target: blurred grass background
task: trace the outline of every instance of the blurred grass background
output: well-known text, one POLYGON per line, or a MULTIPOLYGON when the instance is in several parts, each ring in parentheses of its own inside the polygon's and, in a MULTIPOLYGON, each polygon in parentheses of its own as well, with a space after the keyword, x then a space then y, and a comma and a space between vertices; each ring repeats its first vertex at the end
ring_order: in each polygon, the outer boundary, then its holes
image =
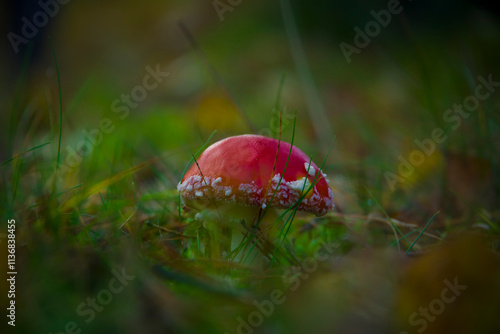
MULTIPOLYGON (((280 2, 243 1, 220 20, 212 1, 89 2, 70 1, 16 54, 6 37, 0 53, 3 70, 0 75, 2 104, 0 158, 1 244, 6 245, 6 219, 17 219, 17 333, 61 332, 71 320, 87 333, 237 333, 239 322, 257 309, 253 302, 268 299, 273 288, 285 291, 286 299, 253 333, 382 333, 417 332, 407 317, 439 296, 445 279, 467 285, 467 290, 427 325, 425 333, 498 333, 500 326, 493 311, 500 309, 499 225, 500 95, 496 91, 454 131, 443 119, 444 112, 474 93, 479 75, 499 81, 500 22, 493 1, 403 1, 403 11, 348 63, 338 45, 342 42, 353 44, 356 26, 363 28, 372 18, 369 11, 387 9, 387 1, 290 2, 298 33, 289 30, 290 14, 281 10, 280 2), (300 214, 293 223, 285 246, 300 259, 307 259, 325 242, 337 245, 331 258, 318 264, 318 270, 300 278, 298 291, 292 291, 282 279, 293 266, 281 263, 264 269, 204 258, 195 244, 202 227, 185 212, 179 222, 176 186, 191 157, 216 129, 212 141, 243 133, 264 133, 275 124, 278 108, 284 113, 282 140, 291 141, 294 110, 298 110, 294 143, 320 164, 334 138, 334 146, 324 166, 335 194, 336 210, 322 219, 300 214), (436 126, 446 130, 448 137, 410 176, 391 189, 384 173, 397 173, 400 155, 407 159, 417 140, 429 139, 436 126), (79 304, 96 296, 122 267, 136 278, 88 323, 76 310, 79 304), (113 112, 113 102, 142 83, 148 66, 168 72, 168 76, 127 114, 113 112), (111 131, 89 151, 82 150, 83 132, 98 129, 103 119, 109 119, 111 131), (74 167, 55 173, 61 124, 61 161, 67 164, 78 154, 74 167), (199 44, 196 50, 178 26, 181 19, 199 44), (403 255, 435 212, 439 212, 407 256, 403 255), (401 221, 397 241, 388 217, 401 221), (301 50, 295 46, 300 38, 307 63, 298 61, 301 50), (57 60, 61 89, 59 96, 58 77, 49 37, 57 60), (58 117, 62 98, 62 121, 58 117)), ((36 2, 13 1, 0 4, 4 32, 21 33, 23 16, 30 18, 41 9, 36 2)), ((2 279, 2 307, 8 303, 2 279)), ((2 246, 3 259, 8 251, 2 246)))

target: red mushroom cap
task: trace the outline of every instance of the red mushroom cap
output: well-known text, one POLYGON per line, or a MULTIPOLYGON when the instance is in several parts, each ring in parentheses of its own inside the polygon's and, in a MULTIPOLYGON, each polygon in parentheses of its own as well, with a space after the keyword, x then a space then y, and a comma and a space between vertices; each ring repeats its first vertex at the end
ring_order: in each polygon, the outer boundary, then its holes
POLYGON ((178 189, 183 199, 187 201, 208 199, 225 203, 237 203, 249 206, 270 206, 283 209, 291 207, 303 193, 308 192, 297 209, 313 213, 318 216, 322 216, 334 207, 333 202, 333 194, 325 175, 310 158, 297 147, 293 146, 290 154, 290 143, 280 141, 278 149, 278 140, 258 135, 241 135, 224 139, 208 147, 197 160, 198 165, 193 164, 179 184, 178 189), (272 203, 270 201, 282 175, 282 179, 272 203), (276 167, 273 173, 277 150, 279 150, 276 167), (317 182, 313 188, 307 192, 313 182, 317 182), (285 167, 289 153, 290 157, 286 170, 285 167))

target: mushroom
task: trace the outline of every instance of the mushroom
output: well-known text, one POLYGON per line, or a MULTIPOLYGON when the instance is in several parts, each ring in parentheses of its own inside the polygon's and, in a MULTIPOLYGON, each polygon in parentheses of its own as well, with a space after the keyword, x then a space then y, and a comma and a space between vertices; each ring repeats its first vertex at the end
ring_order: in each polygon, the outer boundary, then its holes
POLYGON ((185 205, 198 211, 210 211, 223 220, 232 218, 245 219, 247 223, 258 223, 262 213, 266 208, 289 209, 298 203, 297 209, 321 216, 333 208, 333 194, 325 175, 311 159, 299 149, 286 142, 258 135, 247 135, 226 138, 217 142, 206 149, 185 174, 177 188, 185 205))

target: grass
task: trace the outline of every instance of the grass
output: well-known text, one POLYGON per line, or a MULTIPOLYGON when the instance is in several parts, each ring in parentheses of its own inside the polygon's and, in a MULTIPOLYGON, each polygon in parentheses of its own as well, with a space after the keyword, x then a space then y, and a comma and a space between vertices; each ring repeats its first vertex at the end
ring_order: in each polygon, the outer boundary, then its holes
POLYGON ((57 173, 59 168, 60 160, 61 149, 62 135, 62 120, 63 110, 62 97, 61 84, 58 64, 57 61, 56 55, 52 42, 49 37, 50 47, 51 45, 51 47, 55 65, 58 85, 59 101, 59 132, 57 160, 56 175, 57 173))
MULTIPOLYGON (((418 332, 408 318, 442 297, 446 280, 468 286, 428 326, 425 333, 462 332, 498 332, 500 245, 498 114, 500 95, 496 91, 454 131, 442 118, 443 112, 474 92, 477 75, 498 74, 498 61, 489 54, 498 49, 475 21, 445 42, 424 29, 413 28, 411 46, 420 50, 417 55, 407 51, 405 35, 398 40, 396 20, 347 66, 335 43, 306 23, 299 13, 291 37, 304 39, 294 42, 290 50, 279 10, 269 5, 243 4, 207 33, 187 31, 201 59, 185 57, 174 67, 168 80, 121 120, 110 108, 112 101, 142 81, 142 69, 154 60, 127 63, 128 72, 118 69, 104 56, 103 65, 93 64, 91 79, 74 71, 87 63, 79 53, 64 49, 64 35, 53 36, 51 66, 55 66, 56 77, 40 83, 30 74, 35 66, 26 60, 13 88, 8 125, 1 124, 9 136, 0 165, 0 213, 3 222, 16 219, 16 333, 60 333, 72 322, 85 333, 235 333, 247 323, 255 333, 319 333, 418 332), (282 141, 289 141, 323 164, 334 191, 336 209, 321 218, 297 211, 299 203, 284 211, 261 233, 250 229, 245 240, 225 258, 207 257, 209 234, 193 213, 183 209, 175 186, 203 150, 218 139, 271 126, 274 111, 288 107, 297 111, 292 125, 280 120, 280 130, 271 132, 282 141), (391 190, 383 174, 388 171, 398 173, 398 156, 408 157, 416 139, 428 138, 434 127, 446 127, 448 139, 409 176, 391 190), (303 76, 314 81, 323 105, 336 138, 331 147, 317 138, 332 136, 318 132, 306 110, 311 98, 304 96, 300 83, 303 76), (78 144, 83 138, 82 129, 93 130, 103 118, 111 119, 116 130, 103 135, 102 142, 84 155, 78 144), (211 128, 200 122, 201 110, 216 121, 246 112, 242 125, 211 128), (258 23, 243 41, 236 38, 217 48, 218 38, 235 35, 249 17, 258 23), (224 100, 224 108, 214 113, 201 107, 206 95, 224 100), (295 76, 293 56, 299 46, 310 63, 295 76), (269 250, 270 263, 261 267, 251 264, 259 247, 269 250), (71 155, 68 146, 83 157, 64 174, 61 166, 71 155), (124 270, 127 277, 119 293, 114 293, 116 273, 124 270), (87 298, 95 298, 99 307, 94 309, 87 298), (264 5, 263 15, 250 15, 264 5), (193 68, 205 68, 198 77, 193 68)), ((490 22, 494 42, 500 34, 497 24, 490 22)), ((5 245, 7 226, 2 223, 0 244, 5 245)), ((358 18, 350 18, 353 26, 360 24, 358 18)), ((7 247, 1 247, 2 257, 7 257, 7 247)), ((1 302, 6 305, 6 294, 2 292, 1 302)), ((335 36, 349 40, 350 34, 335 36)), ((258 219, 269 213, 266 207, 258 219)))

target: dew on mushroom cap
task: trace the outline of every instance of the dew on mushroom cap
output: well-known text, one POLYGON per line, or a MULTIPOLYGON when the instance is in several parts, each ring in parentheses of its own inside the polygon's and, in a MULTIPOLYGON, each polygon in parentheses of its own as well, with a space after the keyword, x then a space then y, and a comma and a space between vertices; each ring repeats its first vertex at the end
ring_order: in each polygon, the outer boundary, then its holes
POLYGON ((291 207, 303 196, 297 209, 313 213, 319 216, 323 215, 333 208, 333 194, 325 174, 312 162, 308 156, 294 145, 290 151, 291 145, 282 141, 278 144, 278 140, 257 135, 242 135, 224 139, 208 147, 186 173, 177 188, 183 199, 192 200, 203 197, 209 198, 221 203, 231 203, 262 208, 267 206, 285 209, 291 207), (279 149, 277 161, 275 155, 279 149), (290 155, 288 165, 284 168, 290 155), (271 200, 276 189, 275 197, 271 200))

